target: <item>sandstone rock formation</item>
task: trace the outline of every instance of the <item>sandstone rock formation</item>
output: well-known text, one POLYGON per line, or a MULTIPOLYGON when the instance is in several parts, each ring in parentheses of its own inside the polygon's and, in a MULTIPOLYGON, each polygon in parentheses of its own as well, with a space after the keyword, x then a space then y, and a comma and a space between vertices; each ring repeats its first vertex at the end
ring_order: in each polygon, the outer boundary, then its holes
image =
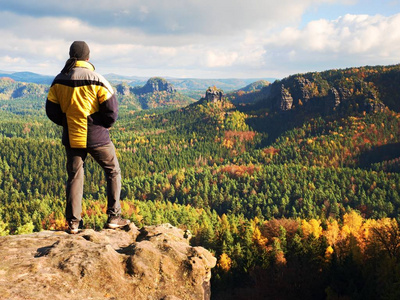
POLYGON ((176 92, 176 91, 172 84, 171 84, 166 80, 162 78, 158 77, 152 77, 154 78, 150 78, 144 86, 138 90, 138 93, 144 94, 145 93, 151 93, 160 91, 164 91, 170 93, 176 92))
POLYGON ((338 90, 333 87, 331 87, 328 92, 327 100, 327 104, 328 108, 332 110, 333 109, 339 106, 341 102, 341 100, 338 90))
POLYGON ((219 89, 215 87, 209 87, 206 92, 205 97, 205 101, 212 102, 221 101, 223 98, 223 94, 222 90, 219 89))
POLYGON ((126 83, 122 83, 118 85, 117 84, 116 89, 117 93, 123 96, 126 96, 131 94, 131 87, 126 83))
POLYGON ((295 85, 294 83, 295 90, 298 90, 298 95, 295 96, 294 93, 292 93, 294 98, 299 99, 304 103, 306 103, 314 96, 311 91, 311 85, 312 87, 311 81, 303 77, 299 77, 295 79, 295 85))
POLYGON ((175 93, 177 91, 176 90, 173 85, 163 78, 157 77, 153 77, 148 80, 144 86, 140 87, 131 87, 126 83, 122 83, 118 84, 115 88, 118 94, 125 96, 133 94, 138 95, 159 92, 175 93))
POLYGON ((384 104, 376 101, 367 101, 369 102, 365 102, 365 110, 368 112, 378 113, 379 112, 383 112, 385 109, 386 108, 384 104))
POLYGON ((279 105, 279 109, 282 111, 290 110, 292 107, 293 103, 293 99, 289 91, 285 88, 283 84, 281 86, 280 100, 279 105))
POLYGON ((361 73, 356 76, 348 76, 349 73, 332 71, 331 75, 317 72, 290 76, 281 80, 277 80, 268 87, 268 93, 262 93, 262 89, 257 95, 259 100, 256 104, 257 109, 267 108, 270 113, 278 113, 287 111, 317 114, 324 115, 347 113, 352 111, 374 113, 380 112, 386 109, 384 98, 392 98, 396 96, 392 95, 388 96, 387 88, 383 84, 372 77, 368 78, 361 73))
POLYGON ((105 230, 98 232, 89 229, 83 230, 78 235, 69 235, 63 232, 49 231, 25 235, 0 237, 0 299, 133 299, 137 300, 166 299, 210 299, 210 286, 211 268, 215 266, 216 260, 208 251, 201 247, 191 247, 183 231, 168 224, 146 227, 139 230, 132 224, 127 230, 105 230))

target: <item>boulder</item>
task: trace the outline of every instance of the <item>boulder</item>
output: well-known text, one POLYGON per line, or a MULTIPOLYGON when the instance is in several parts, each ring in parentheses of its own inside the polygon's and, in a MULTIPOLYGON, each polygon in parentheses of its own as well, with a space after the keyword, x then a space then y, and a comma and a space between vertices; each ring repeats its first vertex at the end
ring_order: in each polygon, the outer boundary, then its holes
POLYGON ((216 265, 216 259, 204 248, 190 246, 184 231, 167 224, 145 227, 139 230, 132 224, 124 230, 105 229, 99 232, 90 229, 82 230, 78 235, 70 235, 64 232, 54 231, 46 231, 25 235, 0 237, 0 255, 2 259, 0 266, 0 299, 133 299, 137 300, 162 299, 210 299, 210 287, 211 269, 216 265))

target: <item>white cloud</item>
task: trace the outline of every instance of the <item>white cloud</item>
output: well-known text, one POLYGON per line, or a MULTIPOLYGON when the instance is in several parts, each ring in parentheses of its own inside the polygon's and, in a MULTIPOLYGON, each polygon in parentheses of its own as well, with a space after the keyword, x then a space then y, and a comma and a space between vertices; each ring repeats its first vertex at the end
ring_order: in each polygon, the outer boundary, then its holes
POLYGON ((2 56, 4 57, 0 57, 0 61, 1 61, 7 65, 14 65, 14 64, 23 62, 25 61, 21 58, 15 58, 8 56, 2 56))
POLYGON ((216 67, 223 67, 232 66, 232 64, 236 61, 238 57, 238 53, 236 52, 216 51, 210 50, 207 52, 206 63, 207 67, 215 68, 216 67))
POLYGON ((129 1, 121 0, 89 0, 85 1, 77 0, 71 0, 62 2, 50 0, 35 1, 23 0, 0 0, 0 7, 5 11, 32 17, 38 19, 47 17, 62 18, 75 18, 100 29, 114 27, 139 29, 144 33, 152 35, 167 34, 183 35, 192 34, 222 35, 229 34, 234 34, 239 31, 264 27, 272 27, 290 22, 299 20, 306 9, 325 3, 351 3, 355 0, 282 0, 278 1, 266 0, 184 0, 159 0, 147 1, 133 0, 129 1))
POLYGON ((302 29, 294 27, 288 27, 279 32, 265 39, 264 47, 267 53, 265 59, 274 65, 274 61, 279 61, 283 68, 302 69, 309 67, 310 71, 319 66, 331 67, 356 66, 363 64, 385 64, 398 63, 400 56, 400 14, 387 17, 379 15, 374 16, 362 15, 352 15, 348 14, 335 20, 318 20, 310 22, 302 29))
POLYGON ((187 0, 183 2, 179 0, 128 1, 120 0, 56 1, 0 0, 0 36, 4 42, 0 46, 0 69, 19 70, 23 69, 45 74, 55 74, 61 69, 68 56, 69 45, 74 40, 86 40, 91 48, 91 59, 101 73, 110 72, 128 75, 142 75, 147 76, 162 75, 177 76, 181 74, 193 77, 202 75, 210 77, 233 76, 260 77, 281 76, 304 70, 324 69, 349 65, 393 63, 398 56, 400 44, 400 14, 391 17, 348 14, 333 20, 316 19, 300 27, 302 16, 306 11, 316 9, 322 4, 336 4, 351 5, 359 0, 282 0, 278 1, 262 0, 187 0), (6 56, 14 62, 14 67, 7 61, 6 56))

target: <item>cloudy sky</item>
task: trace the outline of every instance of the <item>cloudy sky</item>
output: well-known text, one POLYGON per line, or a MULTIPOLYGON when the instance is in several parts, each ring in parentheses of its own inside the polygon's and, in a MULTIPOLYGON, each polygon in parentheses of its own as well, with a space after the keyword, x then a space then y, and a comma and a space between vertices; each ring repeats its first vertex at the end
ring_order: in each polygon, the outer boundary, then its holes
POLYGON ((281 78, 291 74, 366 65, 385 65, 400 63, 400 0, 199 0, 67 0, 63 1, 45 0, 0 0, 0 71, 27 71, 56 76, 68 58, 69 45, 75 40, 85 40, 91 48, 91 61, 102 74, 114 73, 122 75, 147 77, 154 76, 205 78, 281 78))

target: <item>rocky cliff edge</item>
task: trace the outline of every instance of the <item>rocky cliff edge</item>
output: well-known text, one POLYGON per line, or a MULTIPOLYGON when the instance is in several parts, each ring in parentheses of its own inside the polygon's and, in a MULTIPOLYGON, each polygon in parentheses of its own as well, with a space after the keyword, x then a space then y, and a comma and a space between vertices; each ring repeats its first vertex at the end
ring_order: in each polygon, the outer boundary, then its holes
POLYGON ((26 235, 0 237, 0 299, 128 299, 143 300, 162 299, 166 300, 203 299, 210 299, 210 287, 211 269, 216 265, 216 259, 204 248, 190 246, 186 232, 167 224, 145 227, 139 230, 132 224, 125 230, 103 230, 99 232, 90 229, 82 230, 78 235, 69 235, 65 232, 47 231, 26 235))

